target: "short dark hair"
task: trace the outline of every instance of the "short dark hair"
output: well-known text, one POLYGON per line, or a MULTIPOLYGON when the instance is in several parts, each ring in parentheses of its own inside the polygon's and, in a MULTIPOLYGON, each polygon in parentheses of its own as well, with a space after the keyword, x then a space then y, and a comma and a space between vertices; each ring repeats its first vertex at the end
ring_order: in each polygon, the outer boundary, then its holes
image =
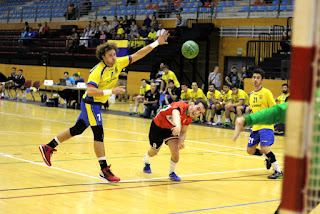
POLYGON ((223 86, 227 86, 230 87, 230 86, 226 81, 225 83, 224 81, 223 86))
POLYGON ((282 84, 282 88, 284 86, 288 86, 286 87, 289 88, 288 84, 284 83, 286 84, 282 84))
POLYGON ((162 68, 166 68, 169 69, 169 66, 166 64, 164 64, 162 68))
POLYGON ((74 73, 73 76, 78 77, 79 77, 78 73, 74 73))
POLYGON ((263 80, 265 76, 265 72, 260 68, 256 68, 253 70, 253 74, 256 74, 254 73, 259 74, 260 74, 263 80))
POLYGON ((198 98, 194 103, 196 105, 200 103, 202 103, 206 111, 208 109, 208 105, 206 101, 205 102, 202 98, 198 98))
POLYGON ((21 70, 20 68, 19 71, 23 72, 22 68, 21 70))
POLYGON ((168 83, 173 83, 174 85, 174 82, 171 78, 170 80, 169 78, 168 83))
POLYGON ((118 49, 116 43, 111 42, 113 43, 106 42, 106 43, 99 45, 96 50, 96 56, 100 61, 103 60, 102 56, 104 56, 106 52, 110 51, 111 50, 115 50, 117 53, 118 49))
POLYGON ((16 70, 16 67, 13 67, 11 68, 16 70))
POLYGON ((189 86, 185 83, 182 83, 179 85, 183 86, 184 85, 188 87, 189 86))
POLYGON ((103 19, 107 19, 105 15, 103 18, 103 19))
POLYGON ((63 73, 69 75, 69 73, 70 72, 66 71, 63 73))
POLYGON ((232 89, 233 88, 237 88, 238 90, 239 86, 237 84, 233 84, 230 88, 232 89))
POLYGON ((147 80, 145 79, 141 79, 141 81, 143 81, 147 82, 147 80))
POLYGON ((210 85, 209 83, 209 86, 213 85, 214 87, 215 88, 216 88, 215 84, 211 83, 210 85))

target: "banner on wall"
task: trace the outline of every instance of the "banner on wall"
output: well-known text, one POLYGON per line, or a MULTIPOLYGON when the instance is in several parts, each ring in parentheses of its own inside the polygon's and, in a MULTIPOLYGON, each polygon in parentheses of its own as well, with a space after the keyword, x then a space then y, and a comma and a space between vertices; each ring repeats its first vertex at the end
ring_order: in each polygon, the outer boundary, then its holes
POLYGON ((116 53, 117 57, 120 57, 128 55, 128 40, 108 40, 109 43, 112 42, 116 43, 118 48, 118 52, 116 53))

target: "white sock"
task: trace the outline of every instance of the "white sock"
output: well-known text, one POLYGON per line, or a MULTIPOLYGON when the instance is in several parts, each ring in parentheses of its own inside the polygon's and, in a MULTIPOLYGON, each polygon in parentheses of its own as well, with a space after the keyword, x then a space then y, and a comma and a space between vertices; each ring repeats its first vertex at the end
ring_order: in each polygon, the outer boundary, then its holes
POLYGON ((221 123, 221 115, 217 115, 217 119, 218 117, 217 122, 217 123, 221 123))
POLYGON ((278 172, 281 172, 280 166, 278 165, 277 161, 276 161, 272 163, 273 165, 273 169, 278 172))
POLYGON ((60 142, 57 137, 54 138, 55 140, 58 144, 59 146, 60 142))
POLYGON ((99 157, 97 158, 99 162, 101 160, 106 160, 106 157, 104 156, 103 157, 99 157))
POLYGON ((170 175, 173 171, 174 172, 178 162, 173 162, 171 158, 170 159, 169 169, 169 173, 170 175))
POLYGON ((145 162, 143 163, 150 164, 151 160, 151 158, 148 153, 148 150, 146 154, 146 155, 143 160, 145 162))
POLYGON ((135 107, 134 110, 134 112, 137 112, 138 108, 139 107, 135 107))
POLYGON ((230 118, 225 118, 225 122, 230 122, 230 118))
POLYGON ((5 95, 3 91, 1 95, 4 96, 5 95))

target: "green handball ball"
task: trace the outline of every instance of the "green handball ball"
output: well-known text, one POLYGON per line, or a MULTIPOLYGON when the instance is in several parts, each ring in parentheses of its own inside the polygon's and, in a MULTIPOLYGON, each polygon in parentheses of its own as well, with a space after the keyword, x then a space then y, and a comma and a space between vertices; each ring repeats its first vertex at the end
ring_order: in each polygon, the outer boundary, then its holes
POLYGON ((194 58, 198 55, 199 51, 199 47, 197 43, 191 40, 190 40, 188 41, 187 41, 182 45, 181 50, 183 56, 188 59, 192 59, 194 58))

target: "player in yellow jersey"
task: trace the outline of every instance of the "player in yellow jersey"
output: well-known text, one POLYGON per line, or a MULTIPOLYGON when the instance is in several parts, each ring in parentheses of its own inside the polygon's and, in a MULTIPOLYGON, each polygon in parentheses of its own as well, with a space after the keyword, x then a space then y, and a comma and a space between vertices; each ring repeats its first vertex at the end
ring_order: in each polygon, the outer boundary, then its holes
POLYGON ((223 89, 221 93, 220 104, 221 105, 217 105, 216 109, 218 117, 218 121, 217 121, 216 125, 224 125, 221 122, 221 111, 225 111, 225 105, 230 102, 231 98, 232 92, 228 83, 224 82, 223 87, 223 89))
MULTIPOLYGON (((267 177, 273 179, 282 178, 282 173, 280 168, 276 160, 276 158, 270 147, 274 142, 274 131, 273 125, 254 125, 248 141, 247 150, 248 154, 253 155, 264 156, 266 159, 266 165, 267 169, 270 169, 272 164, 275 173, 267 177), (261 150, 257 149, 259 142, 261 150)), ((264 78, 264 70, 257 68, 253 72, 253 76, 252 78, 254 89, 250 94, 250 107, 253 113, 255 113, 264 109, 272 107, 276 104, 273 97, 271 91, 263 87, 262 86, 262 82, 264 78)))
POLYGON ((275 97, 275 101, 279 103, 280 104, 284 103, 290 95, 289 91, 289 87, 288 84, 283 84, 282 87, 282 91, 283 93, 279 96, 276 98, 275 97))
POLYGON ((236 116, 242 116, 243 112, 245 112, 245 111, 249 104, 249 98, 247 93, 241 89, 240 90, 238 85, 232 85, 231 88, 232 92, 230 102, 225 105, 225 110, 226 116, 225 114, 226 119, 225 124, 226 127, 230 127, 230 112, 234 112, 238 115, 236 116))
POLYGON ((151 87, 148 83, 147 85, 146 79, 141 79, 141 84, 139 92, 139 95, 134 97, 133 100, 135 101, 135 105, 134 112, 132 113, 130 113, 130 115, 133 114, 137 114, 137 109, 138 111, 139 104, 144 102, 144 97, 147 90, 148 92, 151 88, 151 87))
MULTIPOLYGON (((214 123, 214 119, 217 107, 221 106, 220 105, 220 101, 221 95, 220 91, 216 90, 214 84, 210 84, 209 86, 209 90, 207 93, 207 103, 210 110, 211 108, 211 118, 207 123, 207 125, 216 125, 216 123, 214 123)), ((217 114, 218 118, 219 118, 220 115, 220 120, 218 119, 217 124, 218 123, 221 122, 221 111, 217 111, 217 114)))
POLYGON ((205 101, 207 101, 207 98, 204 93, 199 87, 198 89, 198 85, 197 82, 192 82, 192 89, 190 97, 191 97, 191 101, 194 102, 198 99, 200 98, 204 100, 205 101))
POLYGON ((190 102, 191 96, 191 91, 193 91, 189 88, 188 87, 186 84, 182 83, 181 86, 181 97, 180 95, 181 100, 186 102, 190 102))
POLYGON ((102 104, 107 102, 108 98, 113 94, 117 94, 124 93, 125 90, 123 86, 115 87, 117 85, 118 77, 123 68, 136 61, 142 58, 152 51, 153 49, 159 45, 167 44, 166 40, 169 35, 165 30, 156 41, 147 46, 146 46, 135 53, 131 55, 123 57, 117 57, 116 53, 118 49, 115 43, 105 43, 97 47, 96 54, 97 57, 100 61, 90 72, 86 91, 81 102, 81 112, 75 125, 74 126, 59 133, 50 143, 38 146, 45 162, 49 166, 51 166, 51 155, 55 148, 59 144, 69 139, 74 136, 82 134, 88 126, 91 126, 94 137, 94 149, 101 168, 99 175, 101 179, 111 182, 117 182, 121 180, 110 171, 110 166, 107 165, 103 140, 104 140, 104 134, 102 125, 101 106, 102 104))

